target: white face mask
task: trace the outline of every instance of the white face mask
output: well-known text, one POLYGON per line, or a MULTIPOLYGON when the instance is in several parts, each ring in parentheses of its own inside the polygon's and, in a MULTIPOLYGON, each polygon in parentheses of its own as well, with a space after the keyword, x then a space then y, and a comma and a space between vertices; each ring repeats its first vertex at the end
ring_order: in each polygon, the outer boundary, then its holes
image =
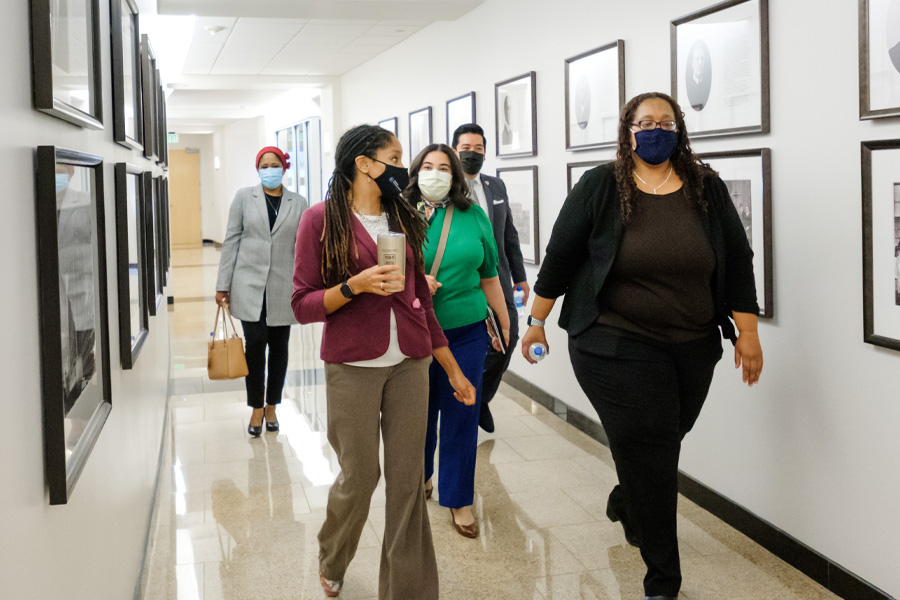
POLYGON ((438 202, 444 199, 450 190, 452 183, 452 174, 436 170, 430 170, 428 171, 419 171, 418 176, 418 186, 423 196, 428 200, 434 202, 438 202))

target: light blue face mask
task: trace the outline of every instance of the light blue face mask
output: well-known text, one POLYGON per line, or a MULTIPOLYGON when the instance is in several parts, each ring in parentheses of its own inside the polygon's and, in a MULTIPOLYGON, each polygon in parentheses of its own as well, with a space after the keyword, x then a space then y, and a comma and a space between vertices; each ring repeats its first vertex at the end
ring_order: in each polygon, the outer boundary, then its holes
POLYGON ((273 167, 269 168, 263 168, 258 170, 259 176, 264 187, 267 189, 273 190, 277 188, 281 185, 283 177, 283 169, 279 167, 273 167))
POLYGON ((66 173, 56 173, 56 194, 63 192, 68 186, 69 180, 69 175, 66 173))

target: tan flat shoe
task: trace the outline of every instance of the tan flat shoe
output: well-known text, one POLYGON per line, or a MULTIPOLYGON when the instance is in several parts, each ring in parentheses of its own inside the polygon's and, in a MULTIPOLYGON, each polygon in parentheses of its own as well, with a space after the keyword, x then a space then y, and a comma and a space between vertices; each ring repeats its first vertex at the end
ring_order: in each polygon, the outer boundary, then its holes
POLYGON ((461 536, 473 539, 477 538, 479 533, 479 529, 477 521, 472 523, 471 525, 461 525, 456 522, 452 509, 450 509, 451 515, 451 520, 456 530, 461 536))
POLYGON ((326 597, 335 598, 339 596, 342 586, 343 581, 341 580, 335 581, 327 579, 324 575, 320 573, 320 582, 326 597))

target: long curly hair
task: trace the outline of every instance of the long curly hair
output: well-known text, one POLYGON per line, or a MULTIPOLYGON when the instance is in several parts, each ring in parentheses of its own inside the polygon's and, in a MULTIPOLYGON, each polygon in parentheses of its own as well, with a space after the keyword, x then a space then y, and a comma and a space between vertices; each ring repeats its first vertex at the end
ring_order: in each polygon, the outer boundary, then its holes
POLYGON ((632 214, 637 207, 637 197, 638 189, 633 176, 634 166, 633 149, 631 139, 631 127, 637 108, 646 100, 661 99, 669 103, 673 110, 677 125, 678 141, 676 148, 670 159, 674 171, 683 182, 683 190, 687 199, 693 206, 702 211, 707 211, 707 204, 703 197, 704 185, 704 177, 716 172, 692 151, 684 119, 684 114, 677 102, 669 95, 658 92, 649 92, 634 97, 624 107, 621 114, 618 133, 618 143, 615 172, 623 222, 627 224, 632 214))
MULTIPOLYGON (((323 250, 321 269, 322 279, 327 286, 334 286, 353 275, 352 268, 359 255, 357 241, 353 232, 353 218, 351 204, 351 187, 357 175, 356 158, 362 155, 374 160, 377 151, 388 146, 396 138, 392 133, 380 127, 371 125, 359 125, 346 132, 338 142, 335 152, 335 168, 329 184, 325 202, 325 223, 322 234, 323 250)), ((400 198, 381 197, 382 210, 386 213, 390 230, 404 233, 414 254, 416 269, 424 270, 423 246, 428 225, 420 218, 419 213, 400 198)))
POLYGON ((459 159, 451 147, 444 144, 429 144, 412 161, 410 168, 410 183, 402 195, 408 204, 413 207, 417 207, 422 198, 421 190, 418 186, 418 176, 426 156, 432 152, 437 151, 446 155, 450 163, 452 182, 448 196, 456 208, 465 212, 472 204, 469 194, 469 187, 459 159))

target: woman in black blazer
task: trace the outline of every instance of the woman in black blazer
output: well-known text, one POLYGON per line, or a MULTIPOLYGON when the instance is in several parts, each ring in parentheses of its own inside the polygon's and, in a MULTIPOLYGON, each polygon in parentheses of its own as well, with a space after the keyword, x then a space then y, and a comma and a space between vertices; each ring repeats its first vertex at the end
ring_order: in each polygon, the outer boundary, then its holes
POLYGON ((678 460, 682 439, 695 423, 710 386, 715 366, 721 357, 723 334, 735 344, 735 367, 743 366, 743 381, 751 386, 757 382, 762 368, 762 352, 757 332, 757 305, 751 250, 739 217, 722 180, 691 151, 681 109, 673 98, 659 92, 639 95, 624 107, 619 126, 617 160, 587 172, 569 194, 554 227, 534 290, 535 298, 521 347, 529 363, 528 347, 535 342, 547 344, 543 325, 558 297, 565 294, 559 325, 569 334, 569 351, 577 380, 597 411, 609 439, 619 481, 609 496, 606 515, 614 522, 622 520, 627 542, 639 547, 648 570, 644 583, 646 597, 655 600, 675 599, 682 584, 676 530, 678 460))

